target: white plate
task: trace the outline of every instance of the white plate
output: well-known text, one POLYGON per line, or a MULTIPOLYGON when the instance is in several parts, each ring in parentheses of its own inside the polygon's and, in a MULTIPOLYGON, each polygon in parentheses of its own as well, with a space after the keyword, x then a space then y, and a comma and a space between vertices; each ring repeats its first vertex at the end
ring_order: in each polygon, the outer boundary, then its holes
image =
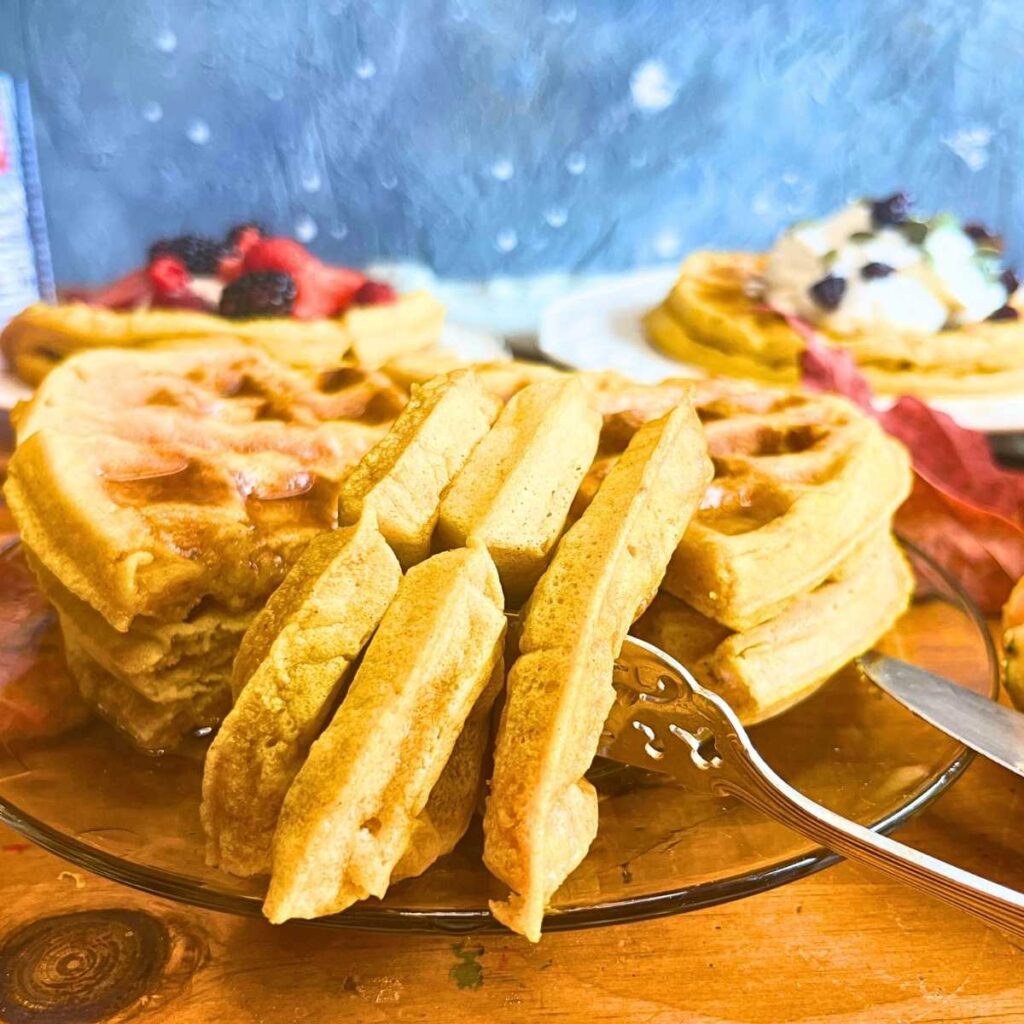
MULTIPOLYGON (((673 268, 640 271, 590 283, 549 304, 541 314, 538 347, 547 358, 575 369, 592 370, 613 369, 645 383, 653 383, 670 376, 706 376, 700 368, 670 359, 653 348, 647 340, 642 321, 644 314, 661 301, 674 283, 678 271, 673 268)), ((1024 394, 996 397, 961 397, 935 399, 929 404, 949 415, 962 426, 989 433, 1024 432, 1024 394)), ((878 404, 883 407, 892 403, 881 399, 878 404)))

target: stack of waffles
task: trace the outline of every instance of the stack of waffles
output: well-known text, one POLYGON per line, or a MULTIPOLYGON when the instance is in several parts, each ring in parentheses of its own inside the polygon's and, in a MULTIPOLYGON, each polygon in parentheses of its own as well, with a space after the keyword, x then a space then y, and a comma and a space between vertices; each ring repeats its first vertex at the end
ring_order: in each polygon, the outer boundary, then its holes
POLYGON ((381 374, 352 368, 311 380, 242 345, 224 343, 145 353, 104 350, 75 355, 47 377, 33 400, 16 412, 18 440, 5 491, 31 564, 60 617, 69 665, 87 699, 139 745, 148 749, 166 749, 192 730, 216 724, 230 705, 229 679, 234 656, 247 626, 312 537, 336 526, 340 477, 382 436, 405 403, 404 393, 381 374))
POLYGON ((88 699, 143 746, 163 748, 187 730, 223 720, 206 756, 201 813, 210 863, 240 875, 270 875, 264 911, 273 922, 332 914, 426 869, 460 840, 477 808, 493 755, 483 823, 485 864, 508 891, 491 909, 507 925, 535 941, 553 894, 584 857, 598 830, 598 798, 586 776, 611 704, 613 663, 630 629, 666 648, 754 722, 793 703, 888 629, 910 597, 911 576, 890 534, 891 516, 910 485, 906 455, 875 424, 841 399, 781 395, 716 382, 642 387, 611 375, 566 374, 512 364, 462 369, 428 355, 403 356, 377 373, 349 366, 314 380, 237 345, 132 353, 113 351, 77 355, 51 373, 19 421, 7 492, 32 564, 61 618, 70 666, 88 699))
MULTIPOLYGON (((716 474, 666 573, 659 596, 632 630, 691 668, 701 682, 725 696, 745 722, 752 723, 776 714, 800 699, 877 639, 904 610, 912 590, 911 572, 891 534, 892 516, 909 492, 911 476, 906 450, 845 401, 831 396, 785 395, 718 380, 697 383, 695 400, 716 474)), ((638 393, 631 406, 607 418, 600 454, 578 496, 577 508, 584 507, 594 486, 617 460, 617 450, 646 415, 659 414, 674 392, 671 383, 638 393)))

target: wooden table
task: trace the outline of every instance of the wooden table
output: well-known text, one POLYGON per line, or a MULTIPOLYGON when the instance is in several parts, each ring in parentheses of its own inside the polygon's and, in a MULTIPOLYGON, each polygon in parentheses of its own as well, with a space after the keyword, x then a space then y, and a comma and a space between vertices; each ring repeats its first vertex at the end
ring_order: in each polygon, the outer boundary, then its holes
MULTIPOLYGON (((124 1021, 211 1024, 364 1021, 484 1022, 540 1020, 622 1024, 843 1022, 957 1024, 970 1021, 1024 1023, 1024 946, 860 867, 845 864, 760 896, 685 916, 586 931, 548 934, 537 947, 509 936, 384 935, 271 925, 185 907, 120 887, 64 863, 0 826, 0 1020, 7 1024, 69 1024, 124 1021)), ((956 785, 899 835, 906 842, 1001 882, 1024 889, 1024 781, 979 758, 956 785)))

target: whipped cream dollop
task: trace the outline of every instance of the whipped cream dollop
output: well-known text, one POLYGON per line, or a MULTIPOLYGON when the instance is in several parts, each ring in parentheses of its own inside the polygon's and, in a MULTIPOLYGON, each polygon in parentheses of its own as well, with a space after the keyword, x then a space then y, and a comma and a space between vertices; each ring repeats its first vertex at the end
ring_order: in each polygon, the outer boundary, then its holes
POLYGON ((925 220, 908 217, 906 196, 899 193, 886 199, 857 201, 828 217, 795 225, 780 236, 768 255, 762 294, 767 304, 785 314, 798 316, 835 334, 850 335, 885 329, 924 335, 989 319, 1016 319, 1016 310, 1007 304, 1017 284, 1014 275, 1001 266, 1001 240, 978 226, 966 225, 947 213, 925 220))

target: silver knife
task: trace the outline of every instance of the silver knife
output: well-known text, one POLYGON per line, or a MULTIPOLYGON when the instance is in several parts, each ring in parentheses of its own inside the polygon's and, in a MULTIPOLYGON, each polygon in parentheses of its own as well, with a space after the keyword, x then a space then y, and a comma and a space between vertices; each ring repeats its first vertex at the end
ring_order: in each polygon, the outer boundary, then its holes
POLYGON ((918 716, 969 747, 1015 773, 1024 776, 1024 715, 939 676, 896 659, 871 651, 859 659, 860 667, 871 681, 918 716))

